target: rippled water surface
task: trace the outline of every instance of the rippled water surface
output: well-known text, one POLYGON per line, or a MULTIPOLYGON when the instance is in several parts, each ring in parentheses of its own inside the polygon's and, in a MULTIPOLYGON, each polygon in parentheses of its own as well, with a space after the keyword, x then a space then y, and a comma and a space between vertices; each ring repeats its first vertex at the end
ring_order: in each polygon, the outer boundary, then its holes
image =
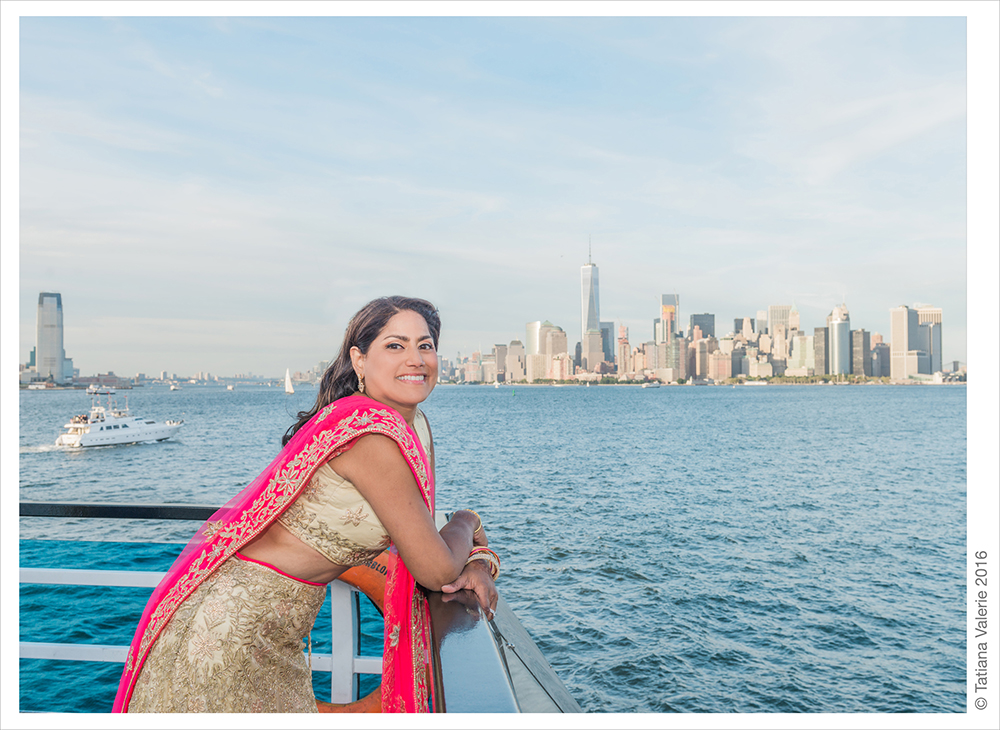
MULTIPOLYGON (((425 407, 436 438, 438 507, 478 509, 504 565, 499 588, 576 699, 589 712, 964 712, 965 615, 966 391, 961 387, 822 386, 716 387, 438 387, 425 407)), ((191 387, 176 392, 154 387, 130 391, 129 404, 137 416, 186 419, 179 437, 163 443, 72 451, 51 446, 68 416, 85 411, 90 401, 81 392, 21 392, 20 495, 22 500, 182 502, 219 505, 250 481, 271 459, 295 411, 310 406, 316 391, 305 387, 291 397, 271 388, 191 387)), ((81 642, 127 643, 145 597, 65 594, 30 586, 22 590, 21 639, 52 642, 52 627, 61 623, 81 642)), ((40 544, 36 537, 95 541, 142 535, 163 542, 186 539, 196 526, 38 519, 22 518, 22 565, 47 565, 75 548, 72 543, 40 544)), ((64 673, 81 671, 81 665, 21 660, 21 709, 34 709, 64 673)), ((103 551, 89 543, 67 560, 116 561, 151 569, 169 561, 177 546, 149 545, 103 551)), ((91 666, 92 688, 83 709, 102 712, 110 703, 121 665, 91 666)))

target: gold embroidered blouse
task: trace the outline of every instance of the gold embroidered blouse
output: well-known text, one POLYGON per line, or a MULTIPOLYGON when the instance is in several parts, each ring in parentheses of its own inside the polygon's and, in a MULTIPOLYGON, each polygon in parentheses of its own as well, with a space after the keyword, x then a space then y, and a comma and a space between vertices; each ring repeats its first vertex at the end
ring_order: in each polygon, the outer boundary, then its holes
MULTIPOLYGON (((390 538, 368 503, 351 482, 335 472, 327 463, 323 463, 316 471, 310 482, 292 505, 276 520, 299 539, 335 564, 349 566, 361 564, 375 557, 389 546, 390 538)), ((425 416, 418 409, 414 427, 423 447, 429 453, 430 435, 425 416)))

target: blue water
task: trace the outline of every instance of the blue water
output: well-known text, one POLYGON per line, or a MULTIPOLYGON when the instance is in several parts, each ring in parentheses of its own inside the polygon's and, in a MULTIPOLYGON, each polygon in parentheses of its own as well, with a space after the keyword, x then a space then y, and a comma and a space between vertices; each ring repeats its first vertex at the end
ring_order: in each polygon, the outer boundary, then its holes
MULTIPOLYGON (((478 509, 504 566, 498 587, 584 710, 624 712, 965 712, 966 390, 962 387, 825 386, 711 387, 514 387, 441 386, 426 404, 436 443, 438 507, 478 509)), ((180 391, 152 388, 132 390, 129 404, 138 415, 186 420, 178 439, 156 444, 71 451, 50 447, 68 416, 85 411, 89 400, 79 392, 21 392, 20 499, 221 503, 247 483, 273 456, 294 411, 310 405, 316 390, 302 389, 290 398, 271 388, 188 387, 180 391)), ((196 526, 114 521, 22 519, 22 566, 126 561, 144 569, 162 569, 196 526), (95 541, 137 538, 142 533, 162 543, 124 548, 95 541)), ((144 601, 142 590, 21 587, 21 640, 127 643, 144 601)), ((121 666, 21 660, 21 709, 107 710, 121 666)), ((323 632, 317 626, 313 650, 323 651, 323 632)))

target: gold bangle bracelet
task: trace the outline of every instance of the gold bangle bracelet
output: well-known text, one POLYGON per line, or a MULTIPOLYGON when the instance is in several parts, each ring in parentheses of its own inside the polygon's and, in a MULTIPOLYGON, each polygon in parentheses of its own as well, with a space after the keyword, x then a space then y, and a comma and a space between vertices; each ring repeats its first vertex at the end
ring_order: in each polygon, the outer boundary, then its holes
POLYGON ((471 550, 470 555, 474 553, 481 552, 487 553, 492 556, 492 559, 494 559, 499 567, 501 563, 500 559, 496 552, 489 548, 484 546, 476 546, 471 550))
POLYGON ((483 561, 488 563, 491 576, 495 582, 499 575, 499 565, 493 556, 489 553, 480 552, 470 555, 465 564, 467 565, 475 561, 483 561))
POLYGON ((483 530, 483 525, 482 520, 479 514, 475 510, 467 509, 465 510, 469 512, 476 516, 478 521, 478 525, 473 532, 473 536, 477 534, 483 530))

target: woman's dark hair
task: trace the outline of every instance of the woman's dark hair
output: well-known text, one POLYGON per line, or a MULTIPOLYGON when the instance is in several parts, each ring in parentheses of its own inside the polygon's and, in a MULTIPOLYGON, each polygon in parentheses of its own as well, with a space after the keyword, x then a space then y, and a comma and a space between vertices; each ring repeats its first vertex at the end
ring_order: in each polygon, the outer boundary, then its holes
POLYGON ((285 446, 297 431, 323 408, 336 400, 357 393, 358 379, 353 367, 350 351, 355 346, 366 355, 370 346, 392 317, 402 311, 413 311, 421 315, 426 322, 436 350, 440 332, 440 316, 434 305, 423 299, 398 296, 375 298, 354 315, 347 327, 339 353, 322 377, 316 402, 311 410, 298 412, 298 421, 287 430, 281 443, 285 446))

